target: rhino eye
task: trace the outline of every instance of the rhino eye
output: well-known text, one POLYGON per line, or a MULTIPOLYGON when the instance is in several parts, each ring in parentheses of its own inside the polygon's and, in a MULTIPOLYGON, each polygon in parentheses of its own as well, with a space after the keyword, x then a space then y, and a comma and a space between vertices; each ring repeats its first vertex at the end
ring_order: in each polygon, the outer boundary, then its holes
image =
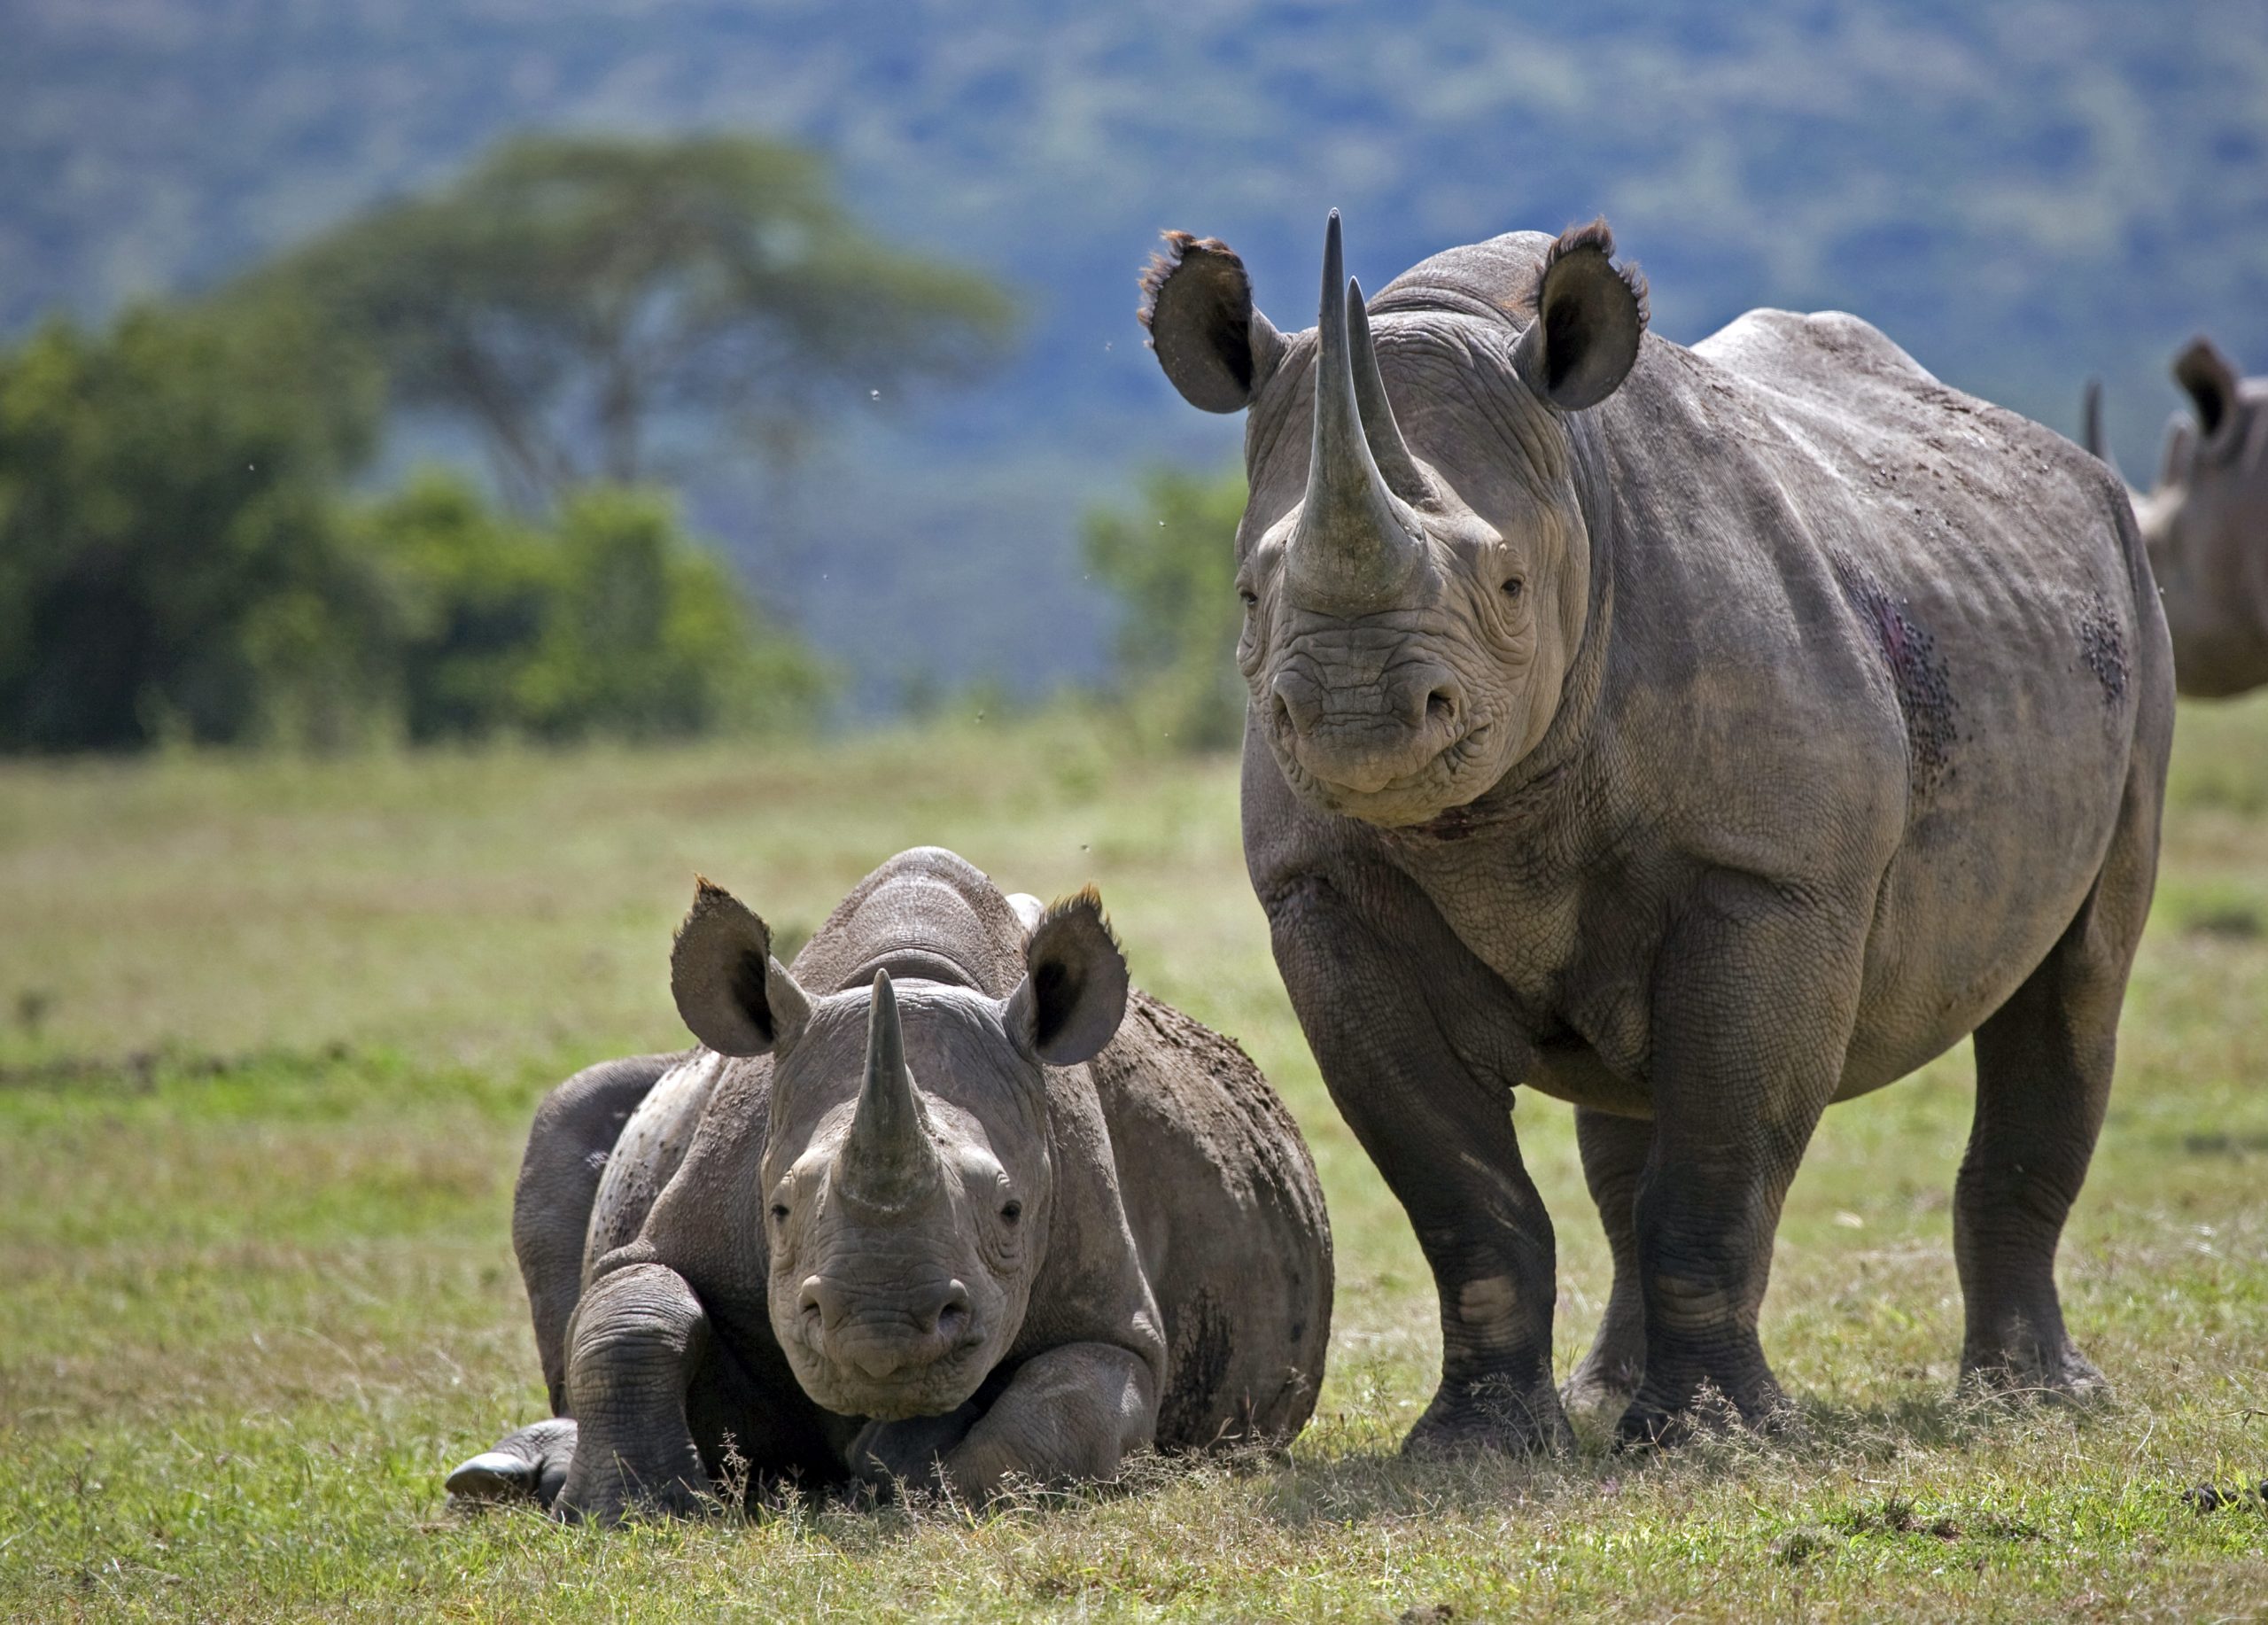
POLYGON ((1239 592, 1239 597, 1245 610, 1249 611, 1256 608, 1258 601, 1256 594, 1249 589, 1243 589, 1239 592))
POLYGON ((1000 1215, 1004 1221, 1014 1224, 1020 1218, 1022 1211, 1022 1205, 1020 1201, 1013 1198, 1004 1203, 1000 1210, 1000 1215))
POLYGON ((1500 591, 1508 601, 1519 599, 1524 589, 1524 582, 1517 576, 1506 579, 1502 585, 1500 591))
POLYGON ((786 1203, 775 1202, 770 1207, 770 1215, 775 1223, 784 1223, 789 1216, 789 1209, 786 1203))

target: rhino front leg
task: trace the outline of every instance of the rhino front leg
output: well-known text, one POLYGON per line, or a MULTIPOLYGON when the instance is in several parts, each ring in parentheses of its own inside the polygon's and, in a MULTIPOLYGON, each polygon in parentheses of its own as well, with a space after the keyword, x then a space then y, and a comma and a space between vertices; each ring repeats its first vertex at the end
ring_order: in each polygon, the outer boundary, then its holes
POLYGON ((569 1406, 579 1425, 579 1438, 554 1510, 563 1517, 613 1523, 634 1504, 679 1513, 700 1510, 710 1494, 710 1481, 691 1434, 687 1396, 709 1343, 709 1318, 689 1285, 675 1271, 656 1263, 617 1269, 594 1280, 581 1300, 569 1331, 566 1384, 569 1406))
POLYGON ((1599 1212, 1612 1254, 1613 1271, 1610 1300, 1591 1346, 1563 1390, 1563 1402, 1572 1410, 1588 1411, 1612 1406, 1618 1416, 1637 1392, 1644 1375, 1646 1326, 1635 1217, 1637 1193, 1655 1135, 1652 1122, 1578 1108, 1576 1114, 1577 1138, 1587 1184, 1599 1212))
POLYGON ((1416 1453, 1480 1446, 1520 1450, 1563 1448, 1573 1440, 1551 1377, 1551 1335, 1557 1263, 1552 1225, 1524 1165, 1511 1121, 1510 1084, 1526 1070, 1526 1046, 1480 1016, 1491 999, 1486 985, 1464 973, 1465 952, 1423 901, 1387 897, 1359 907, 1323 879, 1302 878, 1270 901, 1274 954, 1334 1103, 1407 1213, 1437 1283, 1444 1352, 1441 1386, 1403 1444, 1416 1453))
POLYGON ((869 1481, 904 1481, 946 1486, 965 1500, 982 1503, 1013 1478, 1038 1482, 1107 1482, 1117 1478, 1124 1457, 1154 1440, 1158 1399, 1156 1376, 1148 1362, 1129 1349, 1105 1343, 1082 1342, 1052 1348, 1021 1364, 990 1406, 971 1422, 962 1420, 968 1407, 951 1417, 872 1425, 853 1446, 853 1463, 869 1481), (958 1433, 958 1442, 923 1460, 921 1455, 958 1433))
POLYGON ((1762 1351, 1757 1330, 1782 1203, 1818 1121, 1840 1077, 1856 1006, 1863 934, 1841 931, 1825 909, 1793 906, 1760 882, 1730 875, 1703 898, 1664 949, 1655 977, 1652 1028, 1654 1139, 1636 1195, 1635 1230, 1646 1344, 1643 1382, 1619 1427, 1625 1441, 1666 1441, 1684 1431, 1705 1384, 1752 1423, 1767 1422, 1784 1400, 1762 1351))

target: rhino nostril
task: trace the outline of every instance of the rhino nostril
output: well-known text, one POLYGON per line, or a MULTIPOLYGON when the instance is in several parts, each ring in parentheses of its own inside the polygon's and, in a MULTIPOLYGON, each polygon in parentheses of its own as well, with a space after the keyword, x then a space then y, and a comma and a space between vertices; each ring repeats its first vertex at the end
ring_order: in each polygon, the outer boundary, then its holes
POLYGON ((1310 731, 1320 713, 1320 706, 1311 684, 1286 673, 1277 677, 1271 686, 1274 718, 1279 730, 1287 728, 1301 735, 1310 731))
POLYGON ((822 1278, 814 1275, 806 1279, 802 1286, 799 1300, 799 1311, 805 1323, 815 1328, 823 1328, 833 1318, 829 1311, 829 1301, 832 1295, 822 1278))
POLYGON ((936 1310, 931 1328, 948 1341, 957 1341, 968 1326, 971 1317, 969 1295, 961 1281, 954 1280, 949 1286, 936 1310))
POLYGON ((1426 713, 1429 720, 1441 723, 1453 722, 1456 713, 1456 699, 1452 692, 1443 688, 1436 688, 1427 696, 1426 713))

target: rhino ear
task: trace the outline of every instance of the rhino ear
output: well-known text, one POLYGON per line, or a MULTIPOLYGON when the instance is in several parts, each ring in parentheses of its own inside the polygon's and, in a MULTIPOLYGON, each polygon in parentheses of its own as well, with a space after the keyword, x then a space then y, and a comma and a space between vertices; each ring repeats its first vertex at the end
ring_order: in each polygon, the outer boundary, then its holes
POLYGON ((2201 449, 2208 455, 2217 455, 2234 439, 2239 413, 2239 379, 2235 369, 2210 340, 2202 336, 2194 339, 2174 362, 2173 376, 2190 397, 2197 415, 2201 449))
POLYGON ((672 991, 685 1024, 703 1044, 719 1054, 734 1056, 760 1055, 791 1042, 809 1015, 809 999, 787 970, 771 955, 769 929, 762 920, 724 889, 698 875, 692 908, 677 933, 671 957, 672 991))
POLYGON ((1646 281, 1635 265, 1616 266, 1612 232, 1603 217, 1562 233, 1546 253, 1535 296, 1536 315, 1517 344, 1514 363, 1521 377, 1537 394, 1561 410, 1579 410, 1596 405, 1613 393, 1634 366, 1650 313, 1646 281))
POLYGON ((1228 414, 1247 407, 1279 360, 1284 346, 1277 329, 1254 306, 1249 279, 1240 258, 1222 241, 1172 230, 1163 233, 1164 247, 1153 254, 1140 280, 1144 297, 1137 316, 1150 334, 1149 343, 1171 383, 1188 401, 1206 411, 1228 414))
POLYGON ((1108 1044, 1122 1022, 1128 994, 1128 976, 1123 959, 1092 886, 1051 906, 1025 941, 1026 976, 1009 998, 1006 1018, 1011 1035, 1039 1060, 1067 1067, 1090 1059, 1108 1044))

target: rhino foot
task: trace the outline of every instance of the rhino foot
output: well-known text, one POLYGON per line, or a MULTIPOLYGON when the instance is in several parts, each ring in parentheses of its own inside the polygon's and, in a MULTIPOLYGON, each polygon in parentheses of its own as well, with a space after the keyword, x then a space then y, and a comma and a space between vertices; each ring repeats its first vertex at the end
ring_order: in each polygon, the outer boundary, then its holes
POLYGON ((1572 1449, 1575 1440, 1557 1390, 1547 1383, 1522 1388, 1505 1378, 1486 1378, 1453 1385, 1446 1381, 1403 1442, 1402 1452, 1412 1457, 1437 1457, 1482 1451, 1522 1454, 1554 1453, 1572 1449))
POLYGON ((1643 1359, 1635 1365, 1597 1357, 1596 1354, 1581 1362, 1560 1391, 1562 1404, 1569 1413, 1619 1416, 1635 1398, 1643 1382, 1643 1359))
POLYGON ((571 1419, 553 1419, 515 1432, 494 1447, 462 1463, 449 1474, 445 1486, 449 1495, 470 1502, 511 1502, 527 1500, 546 1510, 552 1507, 571 1465, 578 1431, 571 1419))
POLYGON ((1765 1435, 1781 1435, 1797 1427, 1798 1412, 1768 1375, 1732 1396, 1705 1380, 1678 1403, 1649 1395, 1643 1385, 1616 1426, 1617 1449, 1674 1447, 1705 1432, 1727 1433, 1740 1427, 1765 1435))
POLYGON ((945 1415, 867 1424, 856 1437, 846 1454, 854 1472, 867 1489, 880 1497, 895 1497, 900 1491, 937 1491, 946 1484, 944 1458, 963 1439, 983 1412, 973 1400, 945 1415))
POLYGON ((2091 1404, 2107 1402, 2113 1396, 2108 1379, 2066 1338, 2057 1349, 2008 1350, 1994 1357, 1963 1357, 1959 1384, 1964 1393, 2011 1399, 2036 1398, 2054 1403, 2091 1404))

